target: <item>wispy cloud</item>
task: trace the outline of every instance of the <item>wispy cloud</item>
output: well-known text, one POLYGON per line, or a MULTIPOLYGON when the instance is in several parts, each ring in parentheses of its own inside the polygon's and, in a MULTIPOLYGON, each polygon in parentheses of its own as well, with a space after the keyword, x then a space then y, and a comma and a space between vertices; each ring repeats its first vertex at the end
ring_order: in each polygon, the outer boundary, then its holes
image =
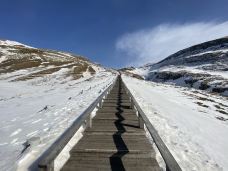
POLYGON ((117 40, 116 44, 116 48, 118 52, 122 52, 126 54, 131 60, 130 65, 142 65, 146 63, 157 62, 171 54, 177 52, 177 51, 190 46, 210 40, 226 36, 228 36, 228 22, 216 23, 218 22, 198 22, 200 23, 178 24, 162 24, 158 26, 151 29, 144 30, 140 30, 132 33, 128 33, 123 35, 117 40))

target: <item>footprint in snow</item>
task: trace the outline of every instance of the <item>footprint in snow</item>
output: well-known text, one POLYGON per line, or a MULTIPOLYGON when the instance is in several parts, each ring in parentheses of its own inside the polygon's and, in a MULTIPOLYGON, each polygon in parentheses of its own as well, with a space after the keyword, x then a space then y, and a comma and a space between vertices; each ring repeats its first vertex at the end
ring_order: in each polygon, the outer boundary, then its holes
POLYGON ((42 110, 38 111, 38 113, 39 113, 48 109, 48 108, 47 104, 42 110))
POLYGON ((21 150, 21 154, 25 152, 26 150, 32 146, 35 146, 40 144, 41 143, 40 138, 41 137, 32 137, 28 139, 27 138, 26 142, 25 142, 22 144, 24 147, 22 151, 21 150))

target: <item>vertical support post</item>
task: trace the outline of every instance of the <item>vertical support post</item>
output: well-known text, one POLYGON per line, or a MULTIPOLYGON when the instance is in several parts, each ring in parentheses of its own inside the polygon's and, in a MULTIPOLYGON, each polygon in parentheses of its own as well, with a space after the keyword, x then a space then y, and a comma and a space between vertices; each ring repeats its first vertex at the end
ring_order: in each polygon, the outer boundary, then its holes
MULTIPOLYGON (((110 89, 109 92, 108 90, 104 96, 104 98, 105 100, 110 92, 110 89)), ((102 98, 102 100, 103 100, 103 99, 102 98)))
POLYGON ((41 171, 54 171, 54 161, 50 161, 52 162, 45 166, 38 166, 38 170, 41 171))
POLYGON ((107 94, 105 94, 103 98, 102 98, 98 104, 98 107, 101 108, 102 108, 103 102, 106 97, 107 97, 107 94))
POLYGON ((139 112, 138 115, 139 128, 144 129, 144 122, 139 112))
POLYGON ((98 108, 102 108, 102 98, 98 104, 98 108))
POLYGON ((133 105, 133 110, 137 113, 138 113, 137 109, 135 105, 133 105))
POLYGON ((132 97, 130 97, 131 109, 135 110, 134 109, 134 103, 132 99, 132 97))
POLYGON ((86 122, 86 127, 91 128, 92 126, 92 115, 90 114, 87 119, 86 122))

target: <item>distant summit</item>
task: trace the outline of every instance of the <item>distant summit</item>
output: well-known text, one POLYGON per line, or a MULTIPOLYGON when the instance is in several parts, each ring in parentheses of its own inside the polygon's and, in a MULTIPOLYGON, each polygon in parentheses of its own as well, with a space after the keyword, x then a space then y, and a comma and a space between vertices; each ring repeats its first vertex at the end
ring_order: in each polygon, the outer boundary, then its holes
POLYGON ((0 40, 0 46, 18 46, 32 48, 31 46, 28 46, 18 42, 9 40, 0 40))

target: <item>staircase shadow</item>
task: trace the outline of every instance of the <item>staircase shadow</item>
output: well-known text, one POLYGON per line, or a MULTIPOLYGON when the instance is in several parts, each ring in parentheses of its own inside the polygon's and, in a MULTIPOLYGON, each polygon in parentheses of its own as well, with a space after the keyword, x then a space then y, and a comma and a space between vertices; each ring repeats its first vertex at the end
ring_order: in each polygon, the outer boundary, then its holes
POLYGON ((121 115, 123 112, 123 110, 121 108, 121 95, 123 94, 120 94, 121 90, 121 82, 119 78, 119 88, 118 107, 115 109, 119 110, 116 112, 117 119, 118 118, 114 123, 117 129, 117 132, 114 133, 112 137, 116 147, 117 151, 116 153, 115 153, 109 158, 112 171, 125 171, 125 168, 122 161, 123 156, 130 152, 129 151, 129 150, 123 139, 122 135, 126 132, 126 129, 124 128, 124 124, 121 122, 125 120, 125 118, 121 115))

